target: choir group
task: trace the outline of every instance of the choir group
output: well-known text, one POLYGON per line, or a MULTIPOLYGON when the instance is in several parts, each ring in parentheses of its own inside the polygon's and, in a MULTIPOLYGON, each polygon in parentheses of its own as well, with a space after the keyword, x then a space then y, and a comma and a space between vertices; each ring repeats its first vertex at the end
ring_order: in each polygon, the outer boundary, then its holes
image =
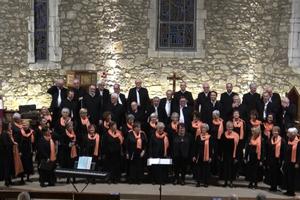
POLYGON ((131 184, 139 184, 149 179, 152 183, 166 183, 172 178, 173 184, 179 184, 184 185, 186 173, 191 173, 195 179, 197 187, 213 184, 213 179, 218 179, 222 181, 224 187, 233 187, 233 181, 240 176, 244 176, 249 183, 249 188, 256 188, 259 181, 264 181, 268 183, 271 191, 277 191, 278 187, 286 188, 285 194, 293 196, 297 187, 296 176, 299 170, 300 152, 299 138, 298 131, 295 127, 296 107, 285 97, 281 98, 279 94, 272 91, 271 86, 266 86, 262 95, 258 94, 254 83, 250 84, 250 91, 242 96, 242 101, 237 93, 233 92, 233 87, 231 83, 226 84, 226 92, 222 93, 219 101, 217 92, 211 90, 207 83, 202 84, 203 90, 194 101, 191 91, 187 91, 185 82, 180 82, 180 90, 174 93, 168 89, 165 98, 154 97, 150 100, 147 89, 142 86, 142 80, 135 80, 135 87, 130 89, 127 98, 121 93, 119 83, 113 86, 114 92, 110 94, 103 81, 90 86, 86 92, 80 85, 79 80, 74 80, 73 87, 66 90, 63 80, 57 80, 48 92, 52 97, 50 108, 43 107, 40 111, 39 125, 32 126, 28 120, 22 119, 20 114, 14 113, 12 122, 3 121, 0 142, 0 178, 4 180, 6 186, 12 185, 12 178, 20 177, 23 184, 29 180, 34 171, 33 162, 38 162, 39 179, 41 187, 54 185, 56 180, 54 170, 56 166, 72 169, 79 156, 90 156, 96 164, 97 170, 109 171, 108 183, 119 183, 122 174, 126 174, 126 181, 131 184), (172 167, 145 166, 147 158, 172 158, 173 163, 172 167))

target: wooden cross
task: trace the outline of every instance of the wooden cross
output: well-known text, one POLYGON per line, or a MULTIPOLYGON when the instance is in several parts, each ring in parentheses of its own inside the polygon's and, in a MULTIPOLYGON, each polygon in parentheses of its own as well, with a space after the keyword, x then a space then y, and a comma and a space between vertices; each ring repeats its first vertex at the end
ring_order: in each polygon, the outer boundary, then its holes
POLYGON ((172 80, 173 82, 173 93, 175 93, 176 87, 176 81, 178 80, 182 80, 182 77, 177 76, 176 72, 173 72, 173 75, 166 78, 169 80, 172 80))

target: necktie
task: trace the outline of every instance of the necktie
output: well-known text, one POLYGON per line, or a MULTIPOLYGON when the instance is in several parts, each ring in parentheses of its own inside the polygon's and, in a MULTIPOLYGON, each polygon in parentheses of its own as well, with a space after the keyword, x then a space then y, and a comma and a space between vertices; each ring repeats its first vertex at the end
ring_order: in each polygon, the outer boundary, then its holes
POLYGON ((61 89, 58 89, 58 95, 57 104, 59 108, 60 106, 62 101, 61 96, 61 89))
POLYGON ((139 90, 138 89, 136 90, 137 102, 138 106, 140 106, 140 99, 139 90))

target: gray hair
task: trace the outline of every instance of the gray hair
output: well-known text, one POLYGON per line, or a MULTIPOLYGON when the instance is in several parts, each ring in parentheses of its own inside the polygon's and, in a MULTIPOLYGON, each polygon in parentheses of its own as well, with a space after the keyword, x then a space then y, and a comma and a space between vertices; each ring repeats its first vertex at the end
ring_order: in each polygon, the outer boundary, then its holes
POLYGON ((131 120, 135 120, 135 116, 131 114, 130 113, 127 117, 127 121, 131 120))
POLYGON ((290 128, 289 127, 288 132, 291 133, 293 135, 297 135, 298 133, 298 129, 294 127, 290 128))
POLYGON ((151 113, 151 116, 150 114, 149 119, 156 118, 158 118, 158 115, 155 113, 151 113))
POLYGON ((14 119, 21 119, 21 115, 18 113, 14 113, 12 117, 14 119))
POLYGON ((207 123, 203 123, 202 126, 202 128, 205 128, 207 132, 208 130, 209 132, 209 125, 207 123))
POLYGON ((112 93, 111 96, 112 97, 118 98, 118 94, 114 93, 112 93))
POLYGON ((212 113, 213 116, 217 116, 220 117, 220 111, 218 110, 214 110, 212 113))
POLYGON ((165 126, 163 122, 158 122, 157 124, 157 128, 165 128, 165 126))
POLYGON ((267 198, 265 194, 260 193, 260 195, 259 193, 256 197, 256 200, 267 200, 267 198))
POLYGON ((175 118, 173 117, 179 118, 179 114, 177 112, 173 112, 171 115, 171 118, 175 118))
POLYGON ((70 114, 70 110, 67 108, 63 108, 61 111, 61 113, 68 112, 66 113, 70 114))
POLYGON ((249 87, 251 88, 252 87, 257 87, 256 83, 250 83, 249 87))

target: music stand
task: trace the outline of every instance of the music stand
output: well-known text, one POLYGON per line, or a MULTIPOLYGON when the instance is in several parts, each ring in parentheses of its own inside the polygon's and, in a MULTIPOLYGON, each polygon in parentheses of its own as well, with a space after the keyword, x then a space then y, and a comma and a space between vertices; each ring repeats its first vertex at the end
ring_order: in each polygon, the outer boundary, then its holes
MULTIPOLYGON (((162 167, 160 166, 165 166, 172 165, 172 159, 164 158, 149 158, 147 161, 147 166, 158 165, 156 166, 162 167)), ((159 192, 159 199, 161 200, 162 196, 162 182, 160 179, 159 192)), ((160 172, 162 171, 161 169, 160 172)))
MULTIPOLYGON (((74 166, 75 169, 82 170, 94 170, 95 168, 96 163, 94 162, 92 162, 92 157, 82 156, 80 156, 78 160, 79 161, 75 161, 74 166)), ((90 182, 88 178, 87 181, 85 185, 81 191, 80 191, 81 193, 86 189, 90 182)), ((80 192, 79 191, 74 183, 71 180, 71 183, 73 187, 76 191, 76 192, 80 192)))

